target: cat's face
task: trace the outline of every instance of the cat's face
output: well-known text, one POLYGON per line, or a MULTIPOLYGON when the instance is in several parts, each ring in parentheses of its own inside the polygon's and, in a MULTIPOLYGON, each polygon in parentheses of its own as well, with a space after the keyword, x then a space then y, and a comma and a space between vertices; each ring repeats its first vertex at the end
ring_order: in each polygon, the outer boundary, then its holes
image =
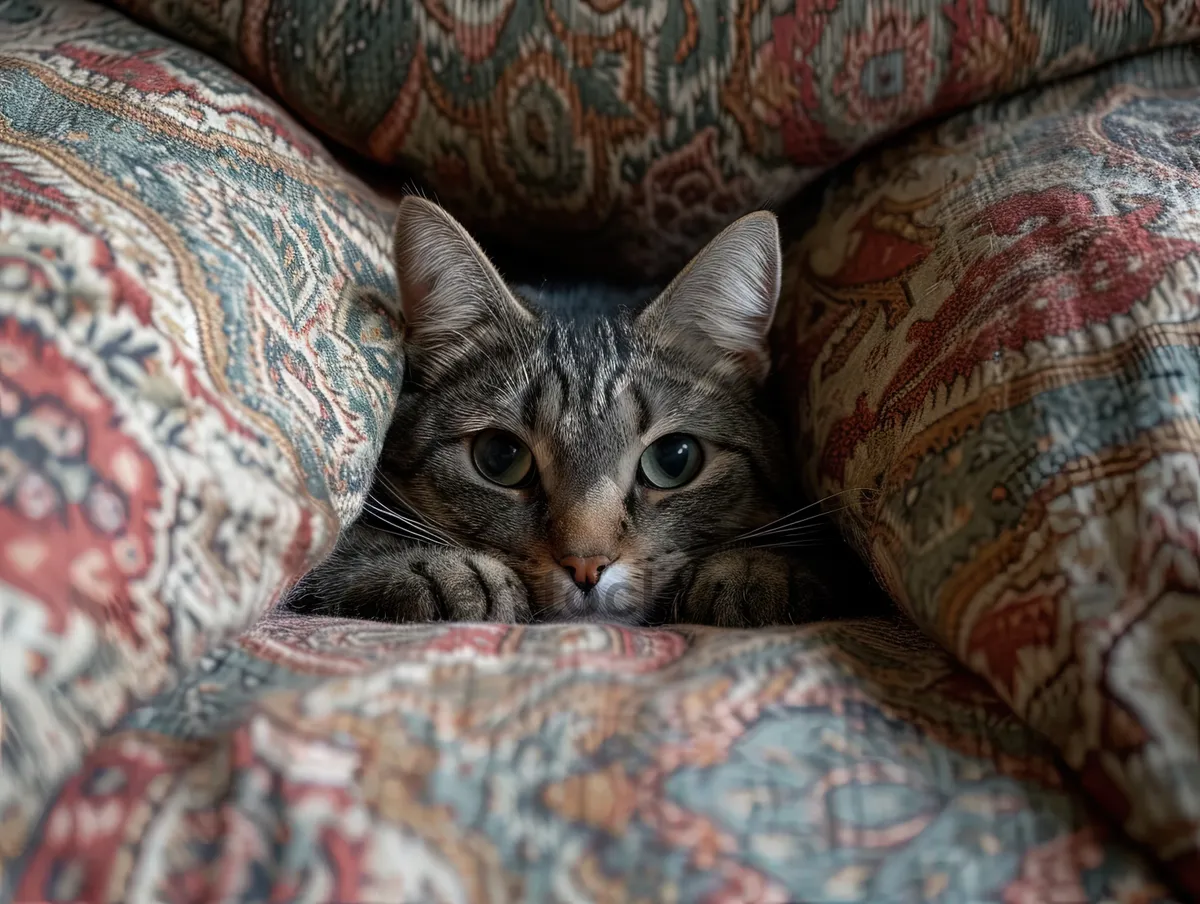
POLYGON ((404 504, 443 535, 507 562, 529 587, 538 620, 558 618, 640 622, 666 607, 690 564, 713 546, 774 518, 780 498, 780 442, 775 427, 760 407, 761 384, 767 369, 766 336, 779 292, 779 256, 776 223, 767 213, 745 217, 712 242, 667 289, 638 315, 571 323, 537 311, 507 288, 462 227, 433 204, 409 198, 401 214, 396 254, 405 315, 408 374, 382 458, 375 494, 389 505, 404 504))

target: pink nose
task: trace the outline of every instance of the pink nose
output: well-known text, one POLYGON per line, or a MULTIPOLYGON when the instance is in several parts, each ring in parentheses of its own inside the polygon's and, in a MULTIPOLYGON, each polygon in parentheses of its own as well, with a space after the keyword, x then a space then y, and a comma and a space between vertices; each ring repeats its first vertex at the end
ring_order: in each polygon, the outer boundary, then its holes
POLYGON ((576 585, 585 590, 589 589, 597 584, 603 571, 612 562, 608 557, 601 555, 582 557, 574 555, 568 555, 560 559, 560 564, 571 576, 576 585))

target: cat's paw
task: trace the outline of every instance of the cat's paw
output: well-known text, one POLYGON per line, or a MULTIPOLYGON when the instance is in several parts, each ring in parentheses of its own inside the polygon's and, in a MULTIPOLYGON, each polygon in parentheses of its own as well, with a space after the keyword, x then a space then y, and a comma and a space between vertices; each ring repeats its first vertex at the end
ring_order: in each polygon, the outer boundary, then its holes
POLYGON ((294 607, 313 613, 407 623, 445 620, 468 621, 523 622, 530 620, 529 593, 514 571, 495 557, 464 549, 399 542, 391 534, 357 523, 346 530, 332 554, 304 578, 288 602, 294 607))
POLYGON ((502 562, 484 553, 437 547, 413 547, 406 550, 388 564, 392 589, 391 597, 399 603, 402 611, 396 613, 396 621, 433 621, 520 622, 529 621, 529 592, 514 571, 502 562))
POLYGON ((703 560, 697 567, 680 613, 681 620, 693 623, 735 628, 743 628, 792 623, 792 584, 791 565, 788 559, 770 551, 750 549, 734 549, 715 554, 703 560))

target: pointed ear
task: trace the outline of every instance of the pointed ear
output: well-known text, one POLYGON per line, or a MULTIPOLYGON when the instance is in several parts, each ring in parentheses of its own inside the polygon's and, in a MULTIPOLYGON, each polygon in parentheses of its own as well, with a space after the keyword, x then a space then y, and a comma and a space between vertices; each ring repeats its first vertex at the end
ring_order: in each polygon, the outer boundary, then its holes
POLYGON ((515 322, 534 320, 534 315, 515 298, 484 253, 461 224, 439 206, 423 198, 409 195, 400 204, 395 232, 394 251, 407 346, 414 364, 441 367, 454 360, 477 328, 494 325, 502 329, 515 322))
POLYGON ((636 322, 660 345, 683 349, 699 362, 706 362, 728 371, 742 372, 756 381, 764 380, 771 364, 767 339, 779 296, 781 279, 781 257, 778 227, 774 214, 756 211, 732 223, 699 252, 659 296, 638 315, 636 322))

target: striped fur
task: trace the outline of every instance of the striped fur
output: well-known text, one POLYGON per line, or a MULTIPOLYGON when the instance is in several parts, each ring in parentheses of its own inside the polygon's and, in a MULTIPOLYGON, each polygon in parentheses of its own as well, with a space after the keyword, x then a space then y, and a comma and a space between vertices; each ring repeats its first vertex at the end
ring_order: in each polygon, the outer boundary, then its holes
POLYGON ((689 621, 736 625, 789 621, 797 616, 793 590, 810 579, 793 559, 729 542, 779 516, 785 487, 781 438, 762 401, 767 336, 778 292, 779 240, 772 216, 748 216, 721 235, 657 298, 638 310, 620 295, 590 294, 592 311, 579 311, 578 297, 508 289, 463 228, 430 202, 408 198, 401 212, 396 248, 407 334, 408 370, 368 510, 304 586, 327 610, 404 621, 435 619, 689 621), (701 441, 706 463, 691 484, 673 491, 650 489, 636 480, 639 457, 651 442, 674 431, 690 433, 701 441), (504 429, 526 441, 536 461, 537 481, 526 489, 508 489, 484 480, 471 461, 471 440, 484 429, 504 429), (590 594, 579 590, 559 562, 566 555, 604 555, 614 561, 590 594))

